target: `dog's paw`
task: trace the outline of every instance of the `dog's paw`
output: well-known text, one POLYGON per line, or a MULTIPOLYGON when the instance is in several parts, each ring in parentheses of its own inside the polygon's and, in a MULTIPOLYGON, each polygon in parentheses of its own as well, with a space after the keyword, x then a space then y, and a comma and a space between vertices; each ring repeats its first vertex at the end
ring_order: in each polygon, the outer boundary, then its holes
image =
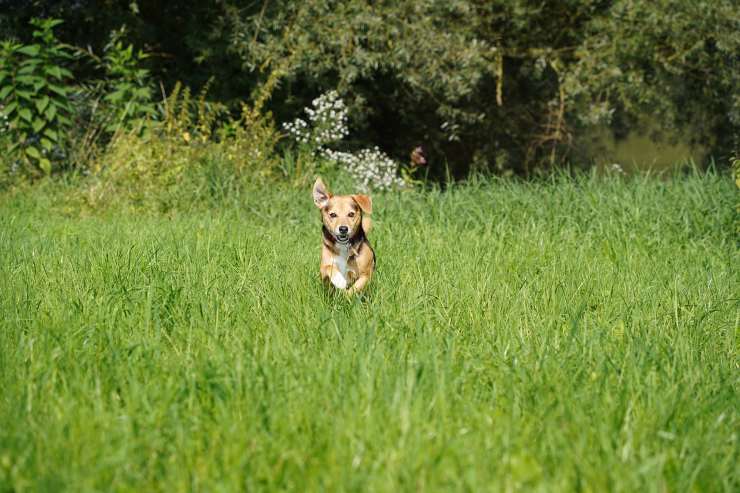
POLYGON ((342 290, 346 289, 348 284, 347 281, 344 276, 343 276, 338 272, 334 272, 334 273, 331 278, 331 283, 337 288, 342 290))

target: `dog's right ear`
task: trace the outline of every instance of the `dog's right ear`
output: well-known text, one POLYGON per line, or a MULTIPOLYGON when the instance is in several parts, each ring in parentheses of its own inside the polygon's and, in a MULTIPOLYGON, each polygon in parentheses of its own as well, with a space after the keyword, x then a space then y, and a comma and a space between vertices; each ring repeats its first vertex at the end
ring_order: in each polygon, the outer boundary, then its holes
POLYGON ((319 176, 314 184, 313 189, 312 195, 314 203, 318 208, 322 208, 326 206, 331 196, 326 186, 323 182, 319 176))

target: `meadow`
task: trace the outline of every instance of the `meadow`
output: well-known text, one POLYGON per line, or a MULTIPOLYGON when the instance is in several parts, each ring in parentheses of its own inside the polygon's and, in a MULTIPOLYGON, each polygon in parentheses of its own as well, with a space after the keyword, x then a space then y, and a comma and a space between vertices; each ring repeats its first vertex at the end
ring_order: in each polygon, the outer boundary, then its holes
POLYGON ((79 214, 58 207, 44 189, 0 196, 0 491, 641 491, 738 491, 738 262, 736 212, 737 190, 729 176, 711 172, 669 178, 602 176, 558 177, 533 181, 479 180, 438 190, 375 193, 372 241, 378 256, 378 271, 365 297, 350 299, 325 292, 318 280, 319 220, 308 191, 281 186, 249 189, 214 203, 155 212, 116 207, 79 214))

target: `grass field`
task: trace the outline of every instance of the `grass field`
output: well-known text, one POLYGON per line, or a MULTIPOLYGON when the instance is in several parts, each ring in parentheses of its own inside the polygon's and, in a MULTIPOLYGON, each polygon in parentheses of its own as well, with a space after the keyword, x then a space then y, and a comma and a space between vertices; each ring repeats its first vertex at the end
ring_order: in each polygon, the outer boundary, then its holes
POLYGON ((318 281, 319 220, 308 190, 248 191, 216 208, 197 207, 164 214, 110 210, 86 216, 63 214, 37 194, 0 199, 0 491, 441 491, 738 491, 738 318, 738 259, 735 213, 737 190, 729 177, 710 174, 663 180, 580 177, 531 183, 492 181, 433 191, 375 195, 375 229, 370 236, 378 255, 378 272, 363 301, 325 294, 318 281))

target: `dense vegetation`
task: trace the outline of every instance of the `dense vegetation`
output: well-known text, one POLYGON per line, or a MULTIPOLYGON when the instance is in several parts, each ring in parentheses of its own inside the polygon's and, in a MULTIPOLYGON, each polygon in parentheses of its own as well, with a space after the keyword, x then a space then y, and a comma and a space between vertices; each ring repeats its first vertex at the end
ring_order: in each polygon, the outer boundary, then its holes
MULTIPOLYGON (((738 491, 737 259, 732 204, 737 190, 727 178, 710 173, 663 181, 615 176, 527 182, 496 180, 424 192, 386 192, 374 195, 376 227, 371 237, 378 254, 378 271, 365 300, 326 295, 318 279, 319 222, 308 191, 281 187, 254 189, 202 208, 188 202, 188 194, 167 214, 132 214, 118 207, 90 216, 67 214, 54 194, 60 185, 1 197, 0 212, 0 491, 317 491, 738 491)), ((349 184, 331 183, 340 192, 349 184)))
MULTIPOLYGON (((592 157, 584 154, 582 142, 589 129, 606 127, 618 137, 640 128, 683 135, 711 151, 709 157, 724 165, 737 146, 740 111, 737 57, 740 50, 739 7, 732 0, 663 0, 650 2, 590 0, 560 2, 448 0, 385 2, 311 0, 303 1, 139 2, 104 0, 65 0, 57 2, 1 2, 12 11, 0 18, 0 33, 8 40, 1 55, 0 101, 14 128, 13 141, 23 148, 22 164, 4 157, 4 168, 95 170, 110 159, 98 158, 118 128, 131 129, 134 121, 160 122, 169 116, 162 102, 181 83, 181 89, 203 94, 203 107, 219 108, 208 122, 224 131, 200 133, 207 140, 220 142, 233 136, 234 119, 253 141, 258 134, 267 139, 255 146, 271 155, 296 151, 274 130, 299 114, 314 98, 335 88, 349 110, 350 132, 343 151, 375 146, 403 163, 411 149, 422 143, 430 157, 431 175, 474 171, 527 173, 567 162, 587 165, 592 157), (61 18, 54 40, 38 21, 30 27, 31 17, 61 18), (26 101, 25 113, 7 109, 19 98, 26 101), (29 74, 19 72, 30 64, 52 68, 29 74), (50 117, 46 97, 58 111, 50 117), (253 109, 245 122, 244 104, 253 109)), ((250 168, 254 158, 249 152, 234 167, 250 168)))

